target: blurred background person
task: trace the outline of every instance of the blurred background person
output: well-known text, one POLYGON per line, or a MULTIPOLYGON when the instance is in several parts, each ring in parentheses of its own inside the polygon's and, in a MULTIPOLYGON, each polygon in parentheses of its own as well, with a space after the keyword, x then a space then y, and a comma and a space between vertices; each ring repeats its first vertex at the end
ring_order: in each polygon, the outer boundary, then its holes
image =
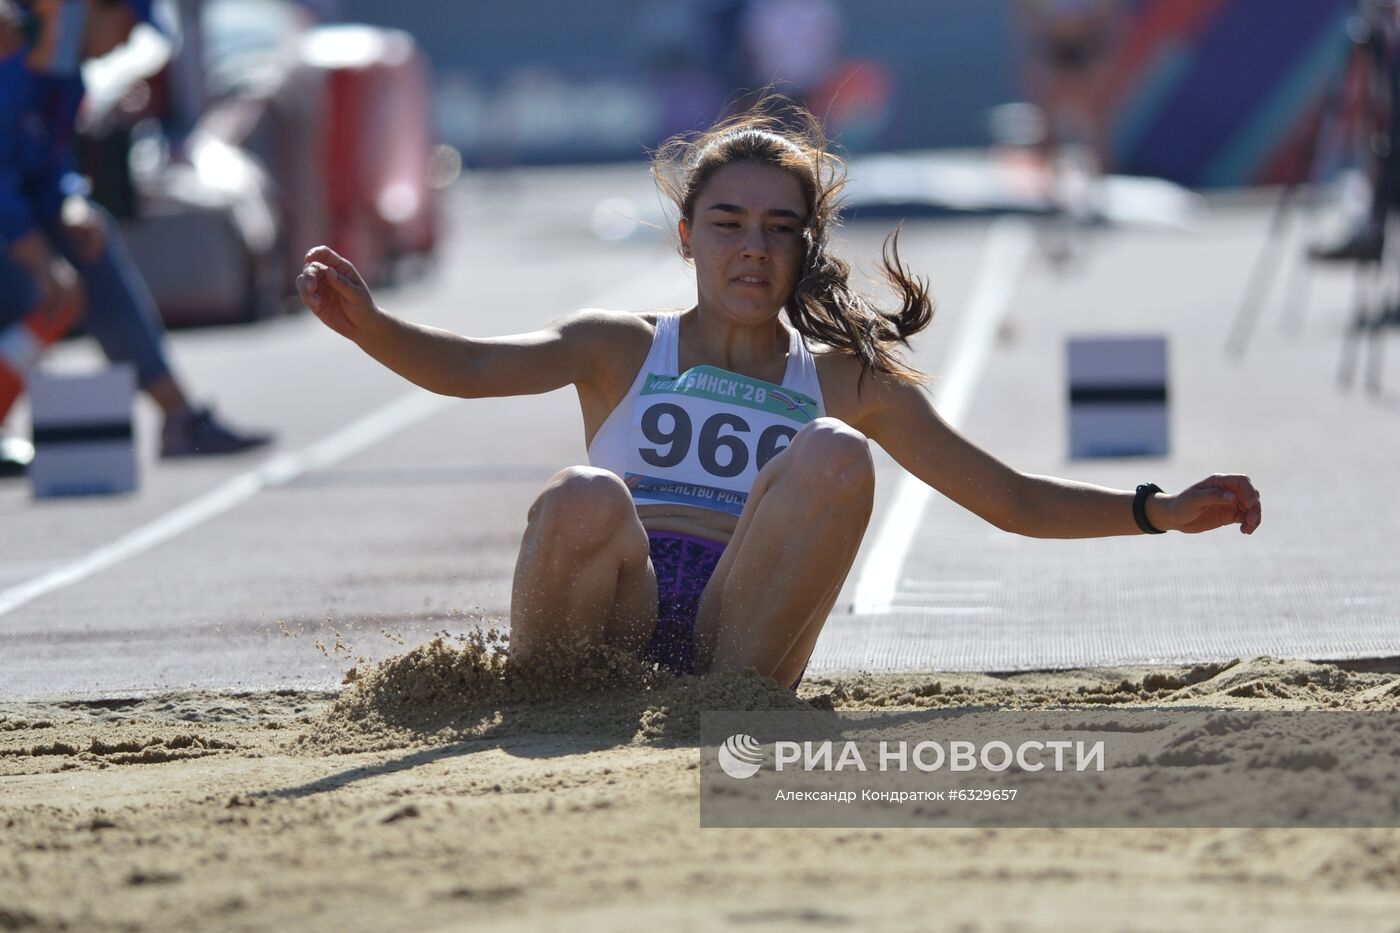
POLYGON ((1028 57, 1027 79, 1033 100, 1041 109, 1044 122, 1041 149, 1048 164, 1053 162, 1064 143, 1075 142, 1091 151, 1101 173, 1109 170, 1110 157, 1105 124, 1099 113, 1112 51, 1126 26, 1124 12, 1120 0, 1022 0, 1020 5, 1031 53, 1028 57))
MULTIPOLYGON (((235 430, 222 422, 209 407, 196 407, 174 373, 166 353, 163 325, 148 290, 128 257, 111 216, 87 199, 86 184, 74 167, 75 123, 84 90, 80 64, 125 44, 136 24, 151 21, 151 0, 35 0, 31 4, 0 0, 0 18, 9 23, 0 50, 9 49, 0 62, 0 344, 12 347, 21 340, 29 341, 27 355, 34 356, 33 335, 53 340, 80 318, 110 360, 134 364, 138 385, 164 413, 160 453, 162 457, 229 454, 266 445, 270 434, 235 430)), ((16 473, 32 454, 12 439, 0 447, 0 468, 16 473)), ((0 397, 0 420, 15 399, 0 397)), ((10 366, 11 378, 22 380, 24 366, 10 366)))
POLYGON ((729 86, 747 91, 738 102, 742 105, 766 87, 796 99, 823 121, 830 137, 848 153, 874 149, 889 121, 893 82, 889 69, 879 59, 846 54, 847 26, 841 7, 833 0, 747 0, 743 3, 729 2, 712 7, 715 23, 733 23, 738 54, 734 58, 740 70, 729 86))

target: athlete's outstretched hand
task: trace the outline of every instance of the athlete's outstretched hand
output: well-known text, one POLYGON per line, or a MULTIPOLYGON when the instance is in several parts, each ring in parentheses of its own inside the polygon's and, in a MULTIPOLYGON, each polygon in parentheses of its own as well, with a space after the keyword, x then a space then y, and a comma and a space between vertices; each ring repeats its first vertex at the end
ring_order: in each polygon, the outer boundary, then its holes
POLYGON ((374 302, 371 293, 353 264, 326 246, 317 246, 306 254, 304 267, 296 282, 299 296, 304 304, 324 323, 334 331, 354 341, 372 319, 381 313, 374 302))
POLYGON ((1175 496, 1153 496, 1148 499, 1148 519, 1154 526, 1163 530, 1176 530, 1187 533, 1199 533, 1232 524, 1239 524, 1242 534, 1252 534, 1259 526, 1262 519, 1260 495, 1247 476, 1216 474, 1195 484, 1175 496))

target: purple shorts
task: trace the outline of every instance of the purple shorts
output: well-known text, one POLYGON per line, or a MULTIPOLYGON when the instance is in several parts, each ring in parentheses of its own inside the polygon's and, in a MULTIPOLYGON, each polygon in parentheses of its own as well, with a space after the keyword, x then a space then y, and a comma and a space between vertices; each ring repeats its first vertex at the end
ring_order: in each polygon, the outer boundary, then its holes
POLYGON ((658 585, 657 624, 646 653, 647 657, 677 674, 694 674, 694 634, 700 598, 725 548, 724 543, 678 532, 648 532, 650 554, 658 585))
MULTIPOLYGON (((725 548, 725 543, 678 532, 648 532, 650 556, 658 583, 657 623, 645 656, 676 674, 691 674, 695 673, 694 636, 700 598, 716 567, 725 548)), ((790 688, 796 690, 802 679, 800 675, 790 688)))

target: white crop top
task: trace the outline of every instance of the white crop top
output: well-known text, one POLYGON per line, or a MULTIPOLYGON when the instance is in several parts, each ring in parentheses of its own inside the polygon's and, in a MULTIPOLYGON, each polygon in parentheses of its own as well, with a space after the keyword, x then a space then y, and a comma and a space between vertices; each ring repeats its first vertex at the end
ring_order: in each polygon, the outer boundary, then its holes
POLYGON ((658 315, 651 349, 626 396, 609 415, 589 445, 589 464, 611 471, 626 481, 636 504, 676 503, 739 515, 759 469, 788 444, 802 426, 825 413, 813 355, 801 335, 792 329, 785 374, 781 386, 704 364, 678 373, 679 312, 658 315))

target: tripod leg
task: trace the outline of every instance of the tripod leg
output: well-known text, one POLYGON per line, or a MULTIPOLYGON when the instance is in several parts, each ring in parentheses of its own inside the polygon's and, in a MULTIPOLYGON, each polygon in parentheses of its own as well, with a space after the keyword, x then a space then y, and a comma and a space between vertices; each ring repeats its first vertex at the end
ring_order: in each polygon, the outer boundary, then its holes
POLYGON ((1291 209, 1297 186, 1289 185, 1283 191, 1273 214, 1265 243, 1253 267, 1243 299, 1236 313, 1225 347, 1227 354, 1237 359, 1242 358, 1250 335, 1261 311, 1283 245, 1281 241, 1291 218, 1291 209))
POLYGON ((1381 369, 1384 332, 1389 320, 1389 315, 1384 300, 1377 302, 1376 311, 1368 318, 1366 330, 1367 360, 1366 388, 1371 395, 1378 395, 1381 390, 1381 369))
MULTIPOLYGON (((1308 264, 1299 258, 1296 250, 1288 250, 1292 258, 1284 290, 1285 303, 1281 320, 1281 330, 1288 336, 1295 338, 1301 336, 1303 325, 1303 313, 1306 306, 1311 279, 1308 264)), ((1303 228, 1310 226, 1306 221, 1306 212, 1303 228)), ((1312 205, 1308 205, 1304 209, 1305 213, 1312 205)))
POLYGON ((1377 265, 1373 263, 1358 264, 1355 289, 1353 315, 1344 332, 1339 382, 1340 389, 1349 389, 1354 379, 1361 339, 1368 326, 1371 298, 1377 284, 1377 265))
POLYGON ((1381 391, 1381 367, 1382 345, 1383 336, 1381 328, 1371 328, 1368 334, 1368 368, 1366 386, 1370 395, 1379 395, 1381 391))

